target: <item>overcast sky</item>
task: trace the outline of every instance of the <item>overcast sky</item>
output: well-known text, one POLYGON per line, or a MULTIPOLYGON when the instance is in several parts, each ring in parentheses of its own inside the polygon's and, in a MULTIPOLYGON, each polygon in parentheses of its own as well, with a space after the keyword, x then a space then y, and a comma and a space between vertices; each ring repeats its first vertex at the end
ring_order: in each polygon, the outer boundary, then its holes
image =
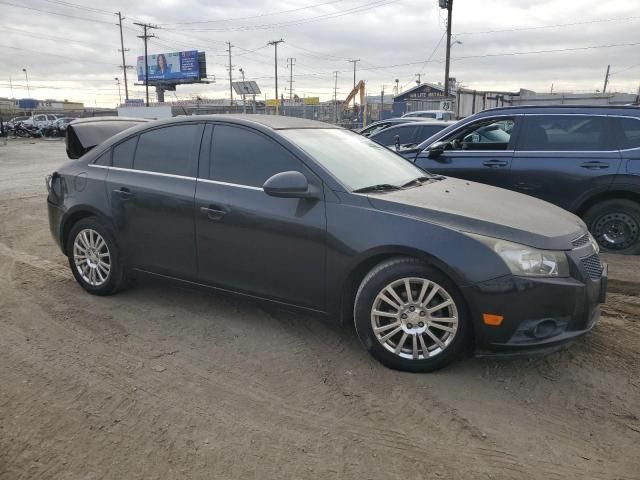
MULTIPOLYGON (((149 42, 149 54, 195 49, 207 52, 207 72, 216 80, 212 85, 178 86, 177 99, 187 99, 197 95, 213 98, 229 97, 226 42, 232 42, 233 80, 240 78, 238 67, 245 69, 247 81, 255 79, 270 99, 274 96, 274 49, 265 45, 271 40, 285 39, 279 46, 279 91, 288 96, 287 57, 295 57, 293 93, 330 99, 333 95, 334 71, 338 71, 338 98, 346 96, 354 82, 350 59, 359 59, 357 78, 367 81, 368 94, 379 94, 383 84, 388 92, 399 78, 400 91, 415 85, 415 74, 421 72, 423 82, 442 82, 444 68, 446 12, 439 9, 437 0, 199 0, 103 0, 0 0, 0 96, 28 97, 23 69, 27 69, 32 97, 80 100, 87 106, 113 106, 119 101, 115 77, 122 78, 116 10, 126 16, 124 34, 127 63, 133 65, 144 49, 135 20, 158 24, 157 38, 149 42)), ((637 92, 640 82, 640 0, 484 0, 455 0, 453 19, 454 42, 451 75, 468 88, 514 91, 524 88, 539 91, 565 91, 584 92, 602 89, 607 64, 611 64, 610 91, 637 92)), ((135 69, 129 71, 130 97, 143 98, 144 87, 134 86, 135 69)), ((172 93, 167 93, 166 100, 176 99, 172 93)))

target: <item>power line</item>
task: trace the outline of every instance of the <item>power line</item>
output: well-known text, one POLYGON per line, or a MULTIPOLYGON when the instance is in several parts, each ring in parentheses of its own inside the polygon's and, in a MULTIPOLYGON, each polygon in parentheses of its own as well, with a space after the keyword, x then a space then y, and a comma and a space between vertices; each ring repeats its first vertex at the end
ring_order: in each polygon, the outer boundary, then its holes
POLYGON ((59 12, 41 9, 30 6, 19 5, 4 1, 0 1, 0 4, 29 10, 31 12, 36 11, 34 12, 45 13, 51 15, 56 15, 65 17, 70 18, 78 19, 92 22, 97 23, 112 25, 112 22, 95 19, 89 17, 85 17, 67 14, 59 12))
POLYGON ((286 22, 256 25, 251 25, 235 27, 217 28, 183 29, 181 31, 199 31, 203 32, 212 31, 240 31, 266 29, 279 28, 304 24, 330 18, 335 18, 360 12, 383 6, 389 5, 402 0, 377 0, 368 4, 341 11, 286 22))
POLYGON ((60 0, 43 0, 47 2, 56 4, 67 7, 81 9, 86 11, 112 16, 113 12, 93 7, 90 7, 73 3, 60 0))
POLYGON ((546 25, 542 25, 527 27, 515 27, 511 28, 481 31, 475 31, 456 33, 457 36, 462 35, 476 35, 511 32, 536 30, 545 29, 576 26, 594 24, 611 22, 635 20, 640 19, 640 16, 634 16, 630 17, 624 17, 578 22, 546 25))
POLYGON ((36 50, 19 47, 12 45, 8 45, 0 44, 0 47, 36 53, 48 56, 54 56, 67 59, 69 60, 86 62, 87 63, 92 63, 106 65, 115 66, 119 65, 106 62, 102 62, 93 60, 81 60, 77 57, 73 57, 52 53, 44 52, 40 50, 36 50))
POLYGON ((284 14, 316 7, 331 4, 338 3, 345 0, 332 0, 330 1, 321 3, 287 10, 250 16, 211 20, 195 21, 183 22, 165 23, 159 24, 163 26, 166 25, 185 25, 194 24, 217 23, 240 20, 244 20, 264 17, 284 14))

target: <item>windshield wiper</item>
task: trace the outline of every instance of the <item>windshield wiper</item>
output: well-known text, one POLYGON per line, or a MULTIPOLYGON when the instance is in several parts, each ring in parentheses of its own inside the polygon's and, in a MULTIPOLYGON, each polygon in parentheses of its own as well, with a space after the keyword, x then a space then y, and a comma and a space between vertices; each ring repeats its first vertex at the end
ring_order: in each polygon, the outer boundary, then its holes
POLYGON ((414 179, 402 185, 402 188, 405 188, 413 186, 418 186, 423 184, 426 182, 434 179, 434 177, 428 176, 422 176, 414 179))
POLYGON ((357 193, 363 193, 377 191, 388 191, 397 190, 401 188, 401 187, 395 185, 389 184, 378 184, 374 185, 365 187, 357 189, 352 192, 357 193))

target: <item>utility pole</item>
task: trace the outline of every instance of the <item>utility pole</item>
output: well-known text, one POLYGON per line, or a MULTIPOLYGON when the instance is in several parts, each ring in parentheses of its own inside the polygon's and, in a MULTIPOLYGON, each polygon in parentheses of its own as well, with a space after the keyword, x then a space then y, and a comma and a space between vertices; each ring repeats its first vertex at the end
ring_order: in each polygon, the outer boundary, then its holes
POLYGON ((605 78, 604 85, 602 93, 605 94, 607 89, 608 84, 610 75, 610 65, 608 65, 607 68, 605 78))
POLYGON ((155 35, 147 33, 149 29, 157 29, 158 27, 153 25, 144 23, 134 22, 134 24, 143 27, 143 35, 137 37, 143 39, 144 43, 144 57, 145 73, 144 77, 145 81, 146 99, 146 106, 149 107, 149 101, 148 74, 149 70, 148 65, 148 49, 147 47, 148 39, 155 37, 155 35))
POLYGON ((416 73, 418 74, 414 74, 417 76, 417 80, 416 81, 417 85, 420 85, 421 83, 421 73, 416 73))
POLYGON ((228 56, 229 62, 228 66, 229 74, 230 99, 230 106, 233 106, 233 98, 232 77, 232 71, 233 67, 231 57, 231 51, 232 45, 230 42, 226 42, 228 46, 228 56))
POLYGON ((449 96, 449 84, 450 66, 450 62, 452 22, 452 18, 453 0, 439 0, 439 4, 441 9, 446 9, 448 13, 447 18, 447 33, 446 56, 445 71, 444 94, 445 98, 449 96))
MULTIPOLYGON (((348 62, 353 63, 353 87, 355 90, 356 84, 356 64, 361 60, 359 59, 350 59, 352 60, 348 60, 348 62)), ((354 108, 355 110, 356 102, 356 96, 354 94, 353 105, 354 103, 354 108)))
POLYGON ((338 122, 338 118, 337 97, 337 87, 338 75, 339 71, 334 71, 334 78, 335 76, 334 85, 334 120, 337 125, 338 122))
POLYGON ((123 35, 122 24, 122 20, 126 18, 122 16, 120 11, 117 13, 119 21, 118 25, 119 25, 121 45, 121 49, 119 49, 122 55, 122 66, 124 78, 125 96, 126 101, 129 99, 128 92, 127 71, 127 68, 131 68, 126 65, 125 56, 125 51, 130 50, 124 48, 123 35))
POLYGON ((280 100, 278 94, 278 83, 277 52, 277 48, 279 43, 283 43, 285 41, 281 38, 280 40, 269 41, 267 45, 273 45, 275 54, 275 88, 276 110, 276 115, 279 115, 279 104, 280 100))
POLYGON ((296 62, 296 58, 291 57, 287 59, 287 66, 290 70, 289 89, 289 100, 292 100, 293 90, 292 92, 293 74, 293 66, 296 62))
POLYGON ((383 118, 384 104, 384 85, 382 86, 381 95, 381 100, 380 111, 379 120, 382 120, 383 118))

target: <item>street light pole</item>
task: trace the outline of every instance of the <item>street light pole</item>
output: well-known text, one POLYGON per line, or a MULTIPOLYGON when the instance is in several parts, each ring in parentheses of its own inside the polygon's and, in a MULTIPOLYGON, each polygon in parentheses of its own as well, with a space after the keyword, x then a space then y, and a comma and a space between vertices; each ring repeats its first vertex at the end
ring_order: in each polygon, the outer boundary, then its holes
POLYGON ((243 113, 246 114, 246 96, 244 92, 245 90, 244 81, 245 83, 245 73, 243 69, 244 68, 239 68, 239 72, 241 73, 243 85, 242 87, 243 89, 242 97, 243 103, 243 113))
POLYGON ((116 81, 118 87, 119 103, 121 106, 122 102, 121 91, 119 78, 117 77, 115 77, 115 81, 116 81))
MULTIPOLYGON (((356 64, 361 60, 359 59, 350 59, 352 60, 347 60, 351 63, 353 63, 353 87, 355 90, 356 84, 356 64)), ((354 111, 355 110, 356 102, 356 96, 354 95, 353 103, 354 107, 354 111)))
POLYGON ((24 68, 22 69, 25 75, 26 83, 27 85, 28 95, 30 98, 30 90, 28 76, 27 70, 28 69, 24 68))

